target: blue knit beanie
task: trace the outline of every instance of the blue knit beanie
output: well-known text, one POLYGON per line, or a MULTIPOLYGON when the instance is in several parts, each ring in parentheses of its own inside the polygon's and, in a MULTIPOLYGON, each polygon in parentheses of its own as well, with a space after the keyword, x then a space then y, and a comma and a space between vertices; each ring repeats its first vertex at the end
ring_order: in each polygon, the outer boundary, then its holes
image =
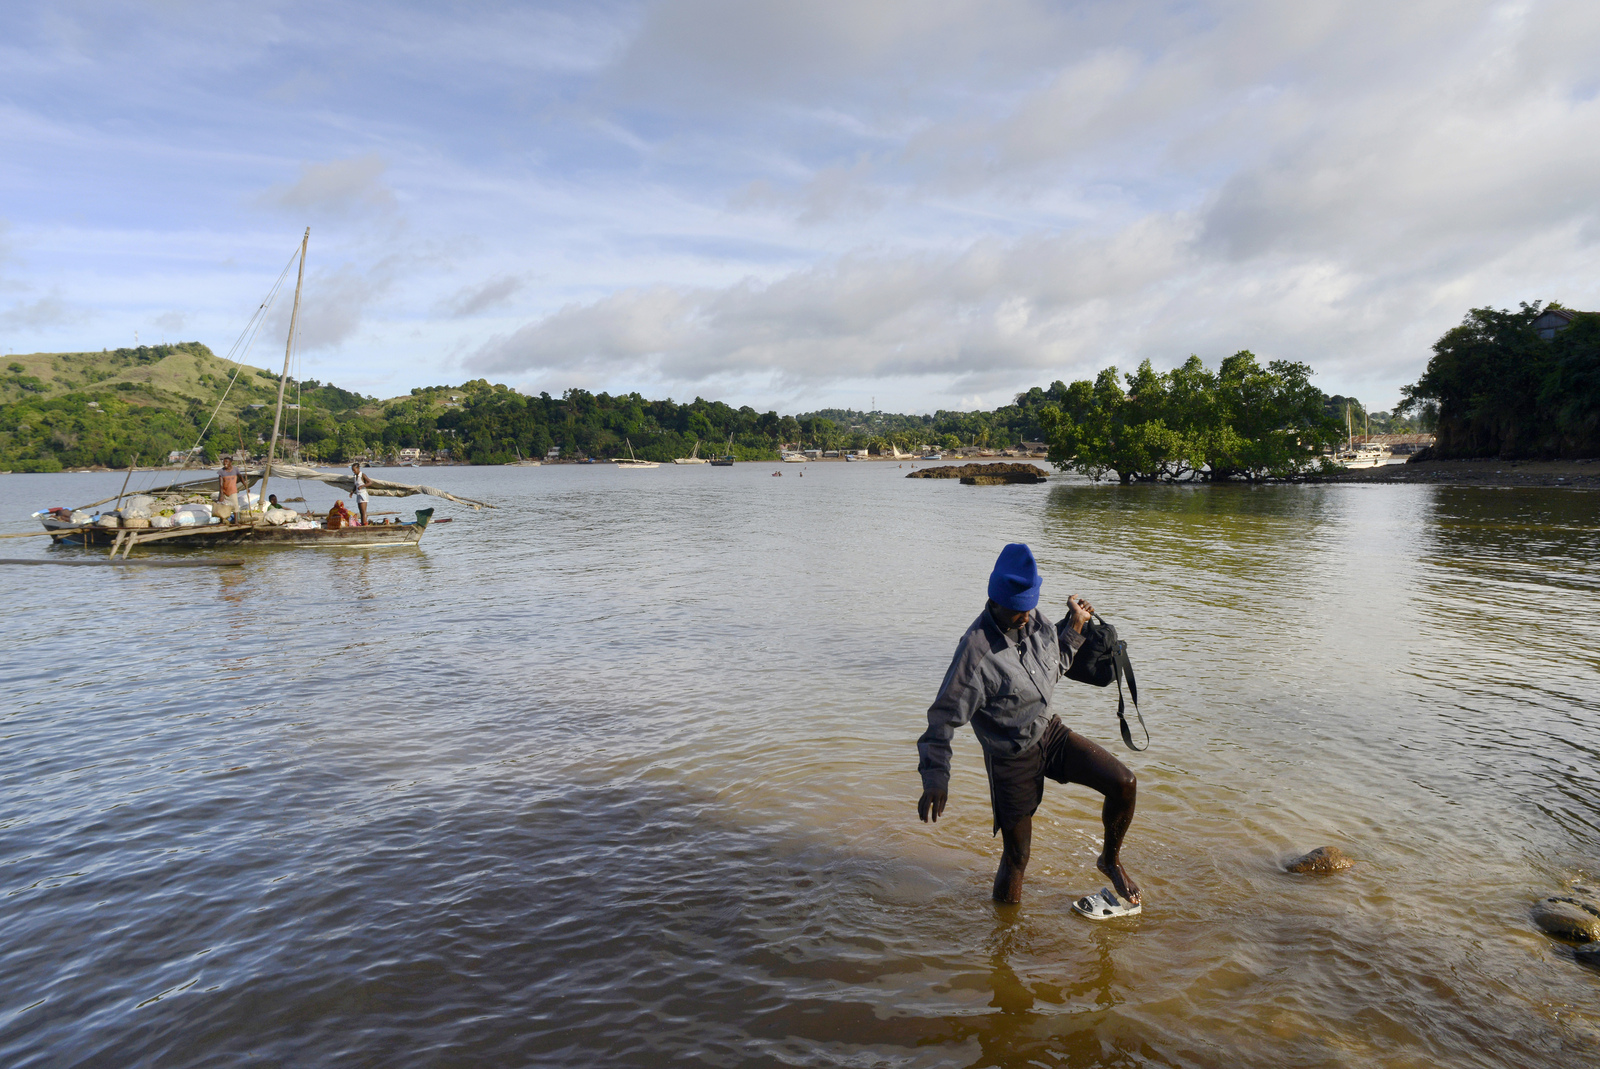
POLYGON ((1032 610, 1038 603, 1042 580, 1032 551, 1027 544, 1014 543, 1006 546, 999 555, 988 584, 988 596, 999 606, 1014 611, 1032 610))

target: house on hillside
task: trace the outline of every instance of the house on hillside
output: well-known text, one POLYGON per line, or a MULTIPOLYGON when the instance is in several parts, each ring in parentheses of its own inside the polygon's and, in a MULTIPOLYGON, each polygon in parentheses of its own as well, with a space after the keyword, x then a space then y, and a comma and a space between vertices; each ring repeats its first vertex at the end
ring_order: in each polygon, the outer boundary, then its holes
POLYGON ((1556 334, 1568 328, 1578 316, 1594 314, 1570 309, 1553 307, 1545 310, 1532 324, 1533 329, 1546 341, 1553 340, 1556 334))

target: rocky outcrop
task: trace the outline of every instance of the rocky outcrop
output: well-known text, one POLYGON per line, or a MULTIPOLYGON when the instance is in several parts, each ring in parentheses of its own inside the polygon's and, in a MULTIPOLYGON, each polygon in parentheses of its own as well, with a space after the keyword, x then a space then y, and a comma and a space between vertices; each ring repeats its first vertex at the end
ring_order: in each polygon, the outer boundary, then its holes
POLYGON ((1298 874, 1314 874, 1323 875, 1335 873, 1349 868, 1356 862, 1338 848, 1325 846, 1317 848, 1303 855, 1288 860, 1285 864, 1286 871, 1298 874))
POLYGON ((997 462, 999 463, 932 466, 909 473, 906 478, 945 479, 959 479, 964 485, 993 485, 1011 483, 1034 483, 1046 481, 1048 473, 1034 464, 997 462))
POLYGON ((1600 940, 1600 906, 1569 896, 1553 896, 1542 900, 1535 904, 1532 910, 1532 919, 1545 932, 1556 937, 1584 943, 1600 940))

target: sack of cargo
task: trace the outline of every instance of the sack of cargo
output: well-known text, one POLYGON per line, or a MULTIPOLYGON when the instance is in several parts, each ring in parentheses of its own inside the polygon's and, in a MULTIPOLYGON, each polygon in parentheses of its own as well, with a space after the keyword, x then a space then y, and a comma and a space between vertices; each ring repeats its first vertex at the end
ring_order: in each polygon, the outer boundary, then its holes
POLYGON ((69 518, 69 522, 76 524, 86 524, 90 523, 92 518, 90 514, 82 509, 71 511, 69 518))
POLYGON ((115 512, 100 515, 95 521, 97 526, 105 528, 116 528, 120 526, 120 518, 115 512))
POLYGON ((160 515, 150 519, 149 524, 152 528, 171 528, 177 526, 177 521, 175 516, 171 515, 160 515))
POLYGON ((125 498, 122 510, 125 519, 129 510, 136 510, 147 513, 152 505, 155 504, 155 499, 148 495, 133 495, 125 498))
POLYGON ((142 516, 124 517, 122 527, 129 529, 142 529, 151 527, 153 522, 150 518, 142 516))

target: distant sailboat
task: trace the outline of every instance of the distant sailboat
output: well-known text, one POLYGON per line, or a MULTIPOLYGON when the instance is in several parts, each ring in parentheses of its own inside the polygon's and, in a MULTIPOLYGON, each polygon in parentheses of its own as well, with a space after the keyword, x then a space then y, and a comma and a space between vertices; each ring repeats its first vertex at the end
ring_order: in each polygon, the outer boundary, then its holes
POLYGON ((675 458, 672 462, 676 465, 707 464, 711 462, 706 459, 698 457, 698 450, 699 442, 697 439, 689 457, 681 458, 675 458))
POLYGON ((625 439, 627 445, 629 456, 626 460, 618 458, 613 462, 618 468, 639 469, 652 469, 661 466, 656 462, 635 459, 631 446, 631 440, 625 439))

